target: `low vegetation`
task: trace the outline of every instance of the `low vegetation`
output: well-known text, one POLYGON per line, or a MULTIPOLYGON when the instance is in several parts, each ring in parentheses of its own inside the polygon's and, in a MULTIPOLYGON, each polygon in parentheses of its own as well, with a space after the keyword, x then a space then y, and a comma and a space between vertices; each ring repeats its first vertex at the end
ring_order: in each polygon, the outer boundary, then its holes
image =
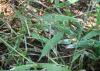
POLYGON ((100 0, 0 0, 0 70, 15 71, 100 71, 99 65, 100 65, 100 14, 100 0))

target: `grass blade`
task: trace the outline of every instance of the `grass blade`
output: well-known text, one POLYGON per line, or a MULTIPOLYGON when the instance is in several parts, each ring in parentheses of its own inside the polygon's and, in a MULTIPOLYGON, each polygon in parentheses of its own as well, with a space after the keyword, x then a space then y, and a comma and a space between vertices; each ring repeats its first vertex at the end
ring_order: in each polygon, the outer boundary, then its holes
POLYGON ((100 30, 96 30, 89 32, 85 37, 84 35, 83 39, 89 39, 98 35, 100 35, 100 30))
POLYGON ((48 39, 36 33, 34 33, 33 32, 32 37, 40 41, 45 43, 48 42, 48 39))
POLYGON ((42 51, 42 55, 41 55, 40 59, 48 53, 53 47, 54 46, 61 40, 62 37, 63 39, 63 34, 65 33, 60 32, 55 35, 54 36, 52 39, 50 39, 44 47, 42 51))
POLYGON ((29 59, 24 55, 16 50, 15 48, 10 45, 4 40, 0 37, 0 41, 2 41, 6 46, 12 50, 17 53, 25 59, 31 63, 35 63, 29 59))

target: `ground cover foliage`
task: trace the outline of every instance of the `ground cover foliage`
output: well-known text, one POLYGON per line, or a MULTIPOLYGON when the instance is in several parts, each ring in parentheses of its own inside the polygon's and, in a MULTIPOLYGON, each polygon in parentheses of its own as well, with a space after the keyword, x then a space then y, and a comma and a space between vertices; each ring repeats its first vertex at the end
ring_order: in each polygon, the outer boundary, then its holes
POLYGON ((100 66, 100 5, 100 0, 0 0, 0 71, 6 70, 7 71, 100 71, 99 64, 100 66))

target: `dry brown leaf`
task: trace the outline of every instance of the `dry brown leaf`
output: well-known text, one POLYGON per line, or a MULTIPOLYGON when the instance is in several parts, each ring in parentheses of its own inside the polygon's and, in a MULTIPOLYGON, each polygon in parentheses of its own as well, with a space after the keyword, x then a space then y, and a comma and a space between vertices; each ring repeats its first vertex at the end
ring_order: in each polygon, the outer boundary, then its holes
POLYGON ((0 13, 3 13, 5 17, 6 16, 13 16, 14 14, 14 12, 10 4, 7 3, 3 4, 5 3, 1 3, 0 6, 0 13))
POLYGON ((0 0, 0 3, 6 3, 10 0, 0 0))

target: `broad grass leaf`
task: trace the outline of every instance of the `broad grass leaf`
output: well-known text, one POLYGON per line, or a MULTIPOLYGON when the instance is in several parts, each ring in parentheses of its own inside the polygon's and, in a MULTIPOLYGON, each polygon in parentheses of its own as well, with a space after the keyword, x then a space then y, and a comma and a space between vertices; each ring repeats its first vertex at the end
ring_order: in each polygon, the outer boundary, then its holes
POLYGON ((86 39, 87 40, 92 38, 98 35, 100 35, 100 30, 94 30, 85 35, 82 39, 86 39))
POLYGON ((48 22, 48 24, 52 23, 52 27, 53 27, 62 32, 63 31, 68 34, 73 34, 73 33, 77 35, 80 34, 81 34, 81 33, 83 29, 81 25, 80 24, 80 23, 76 18, 62 15, 56 14, 47 14, 42 17, 42 18, 44 22, 42 22, 47 24, 48 22), (73 31, 70 27, 71 24, 73 24, 77 29, 73 31), (64 22, 65 22, 65 23, 64 24, 64 22), (77 32, 74 32, 75 31, 77 32))
POLYGON ((59 24, 54 24, 53 27, 62 32, 62 31, 69 35, 74 35, 75 33, 69 28, 71 27, 67 27, 66 29, 66 26, 59 24))
POLYGON ((44 68, 48 71, 71 71, 68 67, 68 66, 57 65, 55 64, 48 63, 39 64, 42 65, 40 67, 44 68))
POLYGON ((77 47, 83 47, 84 48, 89 47, 94 45, 94 40, 81 40, 83 41, 79 41, 77 44, 77 47))
POLYGON ((65 34, 63 32, 59 32, 55 35, 54 36, 54 37, 48 41, 46 45, 44 47, 42 51, 41 57, 39 58, 41 58, 47 54, 47 52, 48 54, 50 50, 63 38, 63 34, 65 34))
POLYGON ((71 71, 68 66, 59 65, 48 63, 39 63, 35 65, 33 64, 29 64, 18 66, 11 70, 14 71, 30 71, 30 68, 34 68, 33 69, 32 71, 41 71, 36 69, 40 68, 41 70, 42 71, 42 70, 45 71, 43 70, 50 71, 71 71))
POLYGON ((29 71, 32 66, 33 68, 33 64, 25 64, 27 65, 23 65, 17 66, 11 69, 11 71, 29 71))
POLYGON ((46 38, 36 33, 32 33, 32 36, 33 38, 45 43, 48 42, 49 39, 46 38))
POLYGON ((91 39, 89 40, 82 40, 77 43, 76 47, 80 48, 78 47, 87 48, 93 47, 92 48, 94 47, 98 48, 96 47, 100 47, 100 41, 96 41, 96 40, 91 39))
POLYGON ((66 21, 70 21, 68 20, 72 18, 71 17, 62 15, 56 14, 46 14, 42 17, 44 21, 50 21, 48 22, 52 21, 50 22, 62 21, 60 22, 66 21))

